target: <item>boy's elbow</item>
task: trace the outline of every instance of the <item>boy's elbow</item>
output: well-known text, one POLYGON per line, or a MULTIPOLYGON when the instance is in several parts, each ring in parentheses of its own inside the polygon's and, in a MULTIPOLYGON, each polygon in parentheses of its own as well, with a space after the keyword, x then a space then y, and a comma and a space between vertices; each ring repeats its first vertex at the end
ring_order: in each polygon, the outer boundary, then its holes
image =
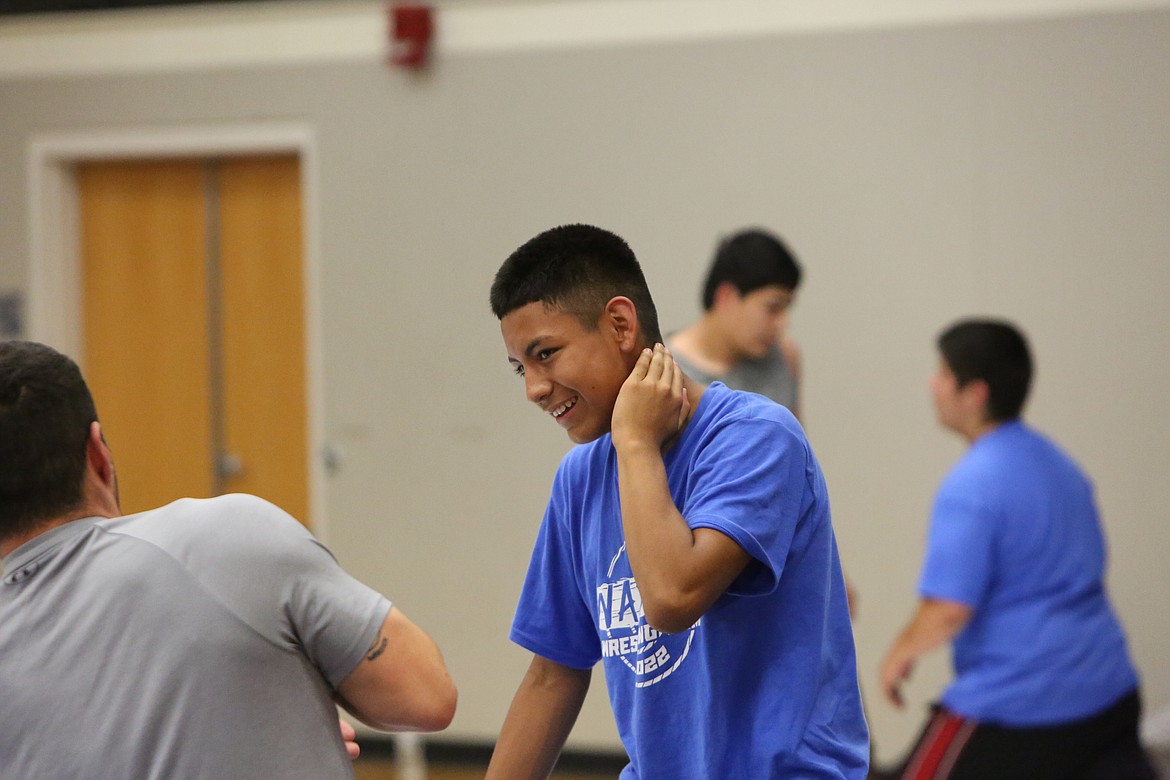
POLYGON ((701 617, 705 609, 705 605, 679 595, 672 598, 660 598, 648 600, 643 596, 643 606, 646 622, 655 630, 665 634, 673 634, 685 631, 695 624, 701 617))

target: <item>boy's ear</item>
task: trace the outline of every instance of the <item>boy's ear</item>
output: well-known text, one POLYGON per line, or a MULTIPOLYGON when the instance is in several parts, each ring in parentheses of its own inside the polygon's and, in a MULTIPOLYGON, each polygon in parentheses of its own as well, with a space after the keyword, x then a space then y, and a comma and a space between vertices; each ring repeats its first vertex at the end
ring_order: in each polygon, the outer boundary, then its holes
POLYGON ((732 281, 725 281, 716 286, 713 298, 713 307, 721 307, 728 303, 733 302, 741 297, 739 290, 732 281))
POLYGON ((621 349, 628 351, 638 348, 641 337, 636 307, 630 299, 623 296, 615 296, 606 305, 603 311, 600 324, 604 331, 612 335, 621 349))
POLYGON ((962 390, 963 394, 972 410, 979 413, 982 417, 987 417, 990 391, 988 383, 982 379, 972 379, 962 390))

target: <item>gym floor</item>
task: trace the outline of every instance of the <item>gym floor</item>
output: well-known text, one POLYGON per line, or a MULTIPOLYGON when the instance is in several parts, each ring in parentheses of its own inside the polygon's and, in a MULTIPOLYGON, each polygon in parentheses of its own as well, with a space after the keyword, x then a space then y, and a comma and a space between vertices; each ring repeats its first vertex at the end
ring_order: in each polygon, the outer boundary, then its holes
MULTIPOLYGON (((425 749, 427 754, 425 776, 426 780, 480 780, 484 777, 491 754, 491 745, 470 745, 428 744, 425 749)), ((615 780, 626 762, 624 755, 567 750, 562 755, 558 766, 551 776, 552 780, 615 780)), ((358 737, 363 752, 353 764, 357 780, 407 780, 396 768, 393 740, 362 735, 358 737)), ((412 779, 419 776, 417 771, 409 773, 412 779)))
MULTIPOLYGON (((460 765, 431 762, 426 773, 427 780, 482 780, 486 771, 486 766, 460 765)), ((359 757, 354 766, 357 780, 398 780, 392 759, 378 758, 364 759, 359 757)), ((570 770, 558 771, 551 775, 552 780, 615 780, 617 772, 604 773, 570 770)))

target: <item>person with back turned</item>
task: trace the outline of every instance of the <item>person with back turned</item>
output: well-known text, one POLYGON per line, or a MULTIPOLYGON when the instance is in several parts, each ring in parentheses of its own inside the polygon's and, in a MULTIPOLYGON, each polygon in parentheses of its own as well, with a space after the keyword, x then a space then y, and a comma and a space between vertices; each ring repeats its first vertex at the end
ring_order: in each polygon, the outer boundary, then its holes
POLYGON ((386 730, 441 730, 453 719, 457 693, 435 643, 383 596, 350 577, 301 524, 269 502, 244 494, 178 501, 150 511, 122 517, 113 457, 84 377, 72 360, 47 346, 29 342, 0 343, 0 778, 109 779, 353 778, 354 774, 336 703, 371 727, 386 730))

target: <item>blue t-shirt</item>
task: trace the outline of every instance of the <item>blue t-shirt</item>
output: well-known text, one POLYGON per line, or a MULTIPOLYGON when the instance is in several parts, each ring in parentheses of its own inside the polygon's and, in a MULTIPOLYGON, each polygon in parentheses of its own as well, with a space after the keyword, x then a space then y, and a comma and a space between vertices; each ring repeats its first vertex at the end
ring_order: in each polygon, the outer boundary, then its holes
POLYGON ((533 652, 567 666, 586 670, 602 659, 618 730, 631 761, 620 776, 627 780, 710 778, 865 778, 869 738, 861 709, 851 628, 824 477, 798 422, 786 409, 758 395, 733 391, 716 382, 705 391, 690 423, 664 458, 671 495, 690 526, 716 529, 733 539, 753 557, 746 570, 691 629, 675 634, 661 634, 647 624, 625 550, 619 501, 615 451, 609 435, 569 451, 559 468, 513 624, 511 639, 533 652))
POLYGON ((934 503, 927 553, 919 585, 920 595, 960 602, 974 608, 970 621, 954 641, 955 680, 943 696, 945 706, 965 716, 1002 725, 1022 727, 1057 724, 1089 716, 1105 708, 1137 686, 1137 677, 1128 655, 1123 633, 1104 590, 1105 545, 1090 484, 1076 464, 1051 441, 1017 421, 1006 423, 976 440, 943 481, 934 503))

